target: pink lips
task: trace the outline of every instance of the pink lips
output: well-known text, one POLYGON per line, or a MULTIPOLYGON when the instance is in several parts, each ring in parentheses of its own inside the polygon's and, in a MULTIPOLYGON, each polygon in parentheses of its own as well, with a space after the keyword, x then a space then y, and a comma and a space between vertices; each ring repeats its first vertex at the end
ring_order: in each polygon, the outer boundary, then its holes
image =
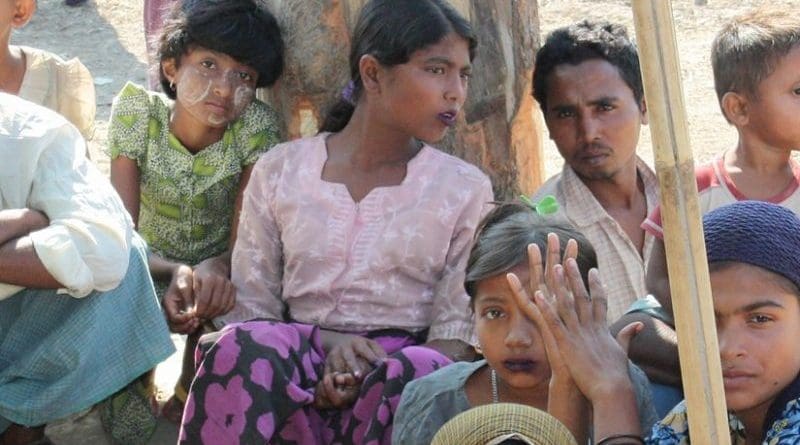
POLYGON ((221 104, 214 102, 206 102, 206 106, 218 114, 225 114, 227 111, 227 107, 221 104))
POLYGON ((733 370, 723 371, 723 378, 724 386, 726 390, 730 390, 739 388, 745 385, 753 378, 752 374, 741 371, 733 370))
POLYGON ((446 111, 448 112, 439 113, 437 117, 443 123, 450 128, 456 124, 457 111, 446 111))

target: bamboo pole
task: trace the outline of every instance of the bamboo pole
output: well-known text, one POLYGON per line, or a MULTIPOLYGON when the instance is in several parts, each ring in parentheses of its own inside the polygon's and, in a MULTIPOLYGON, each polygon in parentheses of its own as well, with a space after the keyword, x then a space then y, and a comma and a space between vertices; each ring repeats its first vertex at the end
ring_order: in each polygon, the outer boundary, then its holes
POLYGON ((637 39, 639 46, 647 106, 654 149, 656 170, 660 183, 664 237, 677 334, 684 390, 687 407, 692 443, 730 445, 730 436, 727 418, 706 254, 699 209, 693 159, 689 141, 672 16, 671 2, 663 0, 633 0, 633 7, 637 39))

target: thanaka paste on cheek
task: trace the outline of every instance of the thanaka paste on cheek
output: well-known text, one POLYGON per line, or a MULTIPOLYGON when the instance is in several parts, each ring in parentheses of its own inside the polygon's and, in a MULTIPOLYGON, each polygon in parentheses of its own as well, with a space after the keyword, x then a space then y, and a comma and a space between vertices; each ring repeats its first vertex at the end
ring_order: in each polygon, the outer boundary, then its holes
POLYGON ((178 99, 188 112, 198 119, 213 127, 218 127, 226 125, 240 116, 253 99, 255 94, 254 88, 238 78, 238 72, 231 70, 222 71, 215 75, 201 71, 194 67, 186 67, 178 81, 177 95, 178 99), (228 108, 224 114, 203 108, 203 104, 208 101, 220 103, 228 108), (218 91, 232 89, 234 94, 228 96, 219 95, 218 91))

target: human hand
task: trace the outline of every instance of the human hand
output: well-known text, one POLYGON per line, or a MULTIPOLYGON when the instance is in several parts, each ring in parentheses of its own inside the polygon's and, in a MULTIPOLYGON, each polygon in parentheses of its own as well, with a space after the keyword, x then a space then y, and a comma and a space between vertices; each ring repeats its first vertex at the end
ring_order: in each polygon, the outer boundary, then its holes
POLYGON ((228 267, 216 256, 203 261, 196 265, 193 272, 192 289, 194 297, 196 316, 201 319, 208 320, 231 311, 235 305, 235 288, 229 278, 228 267))
POLYGON ((165 310, 168 324, 171 331, 176 333, 185 334, 189 334, 194 332, 200 327, 200 320, 196 315, 194 307, 193 283, 193 272, 192 268, 186 265, 179 265, 174 271, 168 288, 163 298, 162 304, 165 310))
POLYGON ((325 409, 344 408, 352 405, 355 401, 360 390, 361 380, 356 378, 352 373, 332 373, 330 374, 324 374, 323 379, 316 385, 315 396, 313 406, 318 409, 325 409))
POLYGON ((325 374, 352 374, 358 381, 378 365, 387 355, 381 346, 373 340, 357 335, 345 334, 329 331, 322 331, 323 339, 323 347, 327 353, 325 368, 325 374))
POLYGON ((543 262, 543 256, 537 244, 531 244, 527 245, 529 276, 529 281, 525 287, 513 273, 514 283, 508 281, 523 311, 539 328, 541 334, 551 371, 550 387, 574 388, 570 372, 566 366, 556 343, 550 331, 541 327, 535 318, 524 311, 525 306, 519 302, 533 302, 533 295, 537 292, 541 292, 551 301, 553 293, 551 289, 556 289, 557 281, 555 267, 560 264, 565 264, 568 258, 577 258, 578 246, 575 240, 570 239, 565 247, 562 259, 560 241, 556 234, 550 233, 547 238, 546 260, 543 262))
MULTIPOLYGON (((541 290, 534 293, 534 302, 523 299, 523 295, 519 290, 521 286, 515 276, 510 276, 509 281, 521 307, 537 324, 543 331, 549 331, 573 380, 583 394, 591 401, 612 395, 622 387, 631 386, 628 370, 628 363, 625 350, 611 335, 606 324, 607 302, 606 294, 596 268, 589 272, 589 291, 587 291, 580 274, 577 263, 574 259, 567 259, 565 265, 558 265, 553 269, 555 282, 551 290, 556 298, 549 298, 541 290)), ((620 337, 621 342, 625 347, 642 325, 636 323, 624 328, 620 337)))

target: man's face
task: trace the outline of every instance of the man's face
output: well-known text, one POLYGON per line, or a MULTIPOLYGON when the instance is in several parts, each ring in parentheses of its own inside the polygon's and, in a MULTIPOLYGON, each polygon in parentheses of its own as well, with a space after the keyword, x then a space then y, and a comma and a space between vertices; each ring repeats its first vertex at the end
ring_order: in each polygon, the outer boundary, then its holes
POLYGON ((610 180, 626 168, 635 169, 635 152, 642 124, 646 122, 645 106, 636 102, 633 92, 620 75, 616 67, 603 59, 591 59, 576 65, 565 64, 557 66, 548 78, 547 107, 543 112, 550 135, 566 163, 572 167, 580 177, 590 180, 610 180))

